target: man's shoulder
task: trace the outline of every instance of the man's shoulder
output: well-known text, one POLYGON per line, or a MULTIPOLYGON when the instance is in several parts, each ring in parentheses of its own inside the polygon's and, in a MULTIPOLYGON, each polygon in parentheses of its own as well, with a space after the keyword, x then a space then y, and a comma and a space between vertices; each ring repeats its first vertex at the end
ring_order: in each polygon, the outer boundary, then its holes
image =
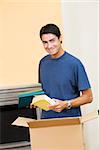
POLYGON ((77 64, 81 63, 80 59, 73 55, 69 53, 67 53, 68 58, 71 63, 79 63, 77 64))
POLYGON ((49 59, 50 55, 45 55, 47 56, 42 57, 40 61, 40 63, 45 61, 49 59))

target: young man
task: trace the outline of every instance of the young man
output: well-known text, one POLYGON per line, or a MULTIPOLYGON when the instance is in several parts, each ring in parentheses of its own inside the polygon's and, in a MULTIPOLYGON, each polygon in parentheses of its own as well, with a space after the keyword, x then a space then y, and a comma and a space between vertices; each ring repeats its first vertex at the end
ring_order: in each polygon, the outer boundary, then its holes
POLYGON ((43 26, 40 31, 40 37, 43 44, 44 48, 48 53, 48 55, 41 59, 39 66, 39 82, 41 83, 42 87, 42 88, 49 97, 57 100, 58 103, 54 106, 50 106, 48 107, 52 110, 46 111, 42 110, 42 118, 46 119, 51 118, 70 117, 74 117, 81 116, 81 113, 80 106, 88 103, 92 102, 92 93, 89 81, 83 65, 82 64, 79 59, 78 59, 67 52, 63 50, 61 43, 62 43, 62 37, 59 28, 54 24, 48 24, 44 26, 43 26))

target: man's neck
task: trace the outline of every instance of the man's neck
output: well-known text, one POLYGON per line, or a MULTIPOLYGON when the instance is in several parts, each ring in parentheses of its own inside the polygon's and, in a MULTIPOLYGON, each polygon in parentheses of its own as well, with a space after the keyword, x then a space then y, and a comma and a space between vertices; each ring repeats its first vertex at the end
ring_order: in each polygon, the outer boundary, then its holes
POLYGON ((61 49, 55 54, 50 56, 53 58, 57 58, 61 57, 64 53, 65 51, 62 49, 61 49))

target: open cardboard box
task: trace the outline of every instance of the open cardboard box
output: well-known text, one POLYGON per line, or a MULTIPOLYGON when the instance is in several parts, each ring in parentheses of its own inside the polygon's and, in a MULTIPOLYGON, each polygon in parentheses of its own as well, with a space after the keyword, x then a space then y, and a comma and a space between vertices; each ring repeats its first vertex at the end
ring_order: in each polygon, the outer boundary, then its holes
POLYGON ((33 150, 85 150, 84 140, 83 135, 83 126, 84 122, 85 122, 98 117, 98 111, 94 111, 90 113, 81 117, 77 118, 66 118, 52 119, 34 120, 30 118, 19 117, 11 124, 14 125, 28 127, 29 127, 30 134, 31 148, 33 150))

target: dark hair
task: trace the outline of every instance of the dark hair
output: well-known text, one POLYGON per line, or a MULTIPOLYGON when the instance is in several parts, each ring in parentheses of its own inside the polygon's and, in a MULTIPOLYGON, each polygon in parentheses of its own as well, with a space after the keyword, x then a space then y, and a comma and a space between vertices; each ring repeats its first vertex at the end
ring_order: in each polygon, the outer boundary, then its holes
POLYGON ((55 35, 59 38, 61 34, 59 27, 54 24, 48 24, 44 26, 43 26, 40 31, 40 37, 42 41, 42 35, 45 34, 51 33, 55 35))

